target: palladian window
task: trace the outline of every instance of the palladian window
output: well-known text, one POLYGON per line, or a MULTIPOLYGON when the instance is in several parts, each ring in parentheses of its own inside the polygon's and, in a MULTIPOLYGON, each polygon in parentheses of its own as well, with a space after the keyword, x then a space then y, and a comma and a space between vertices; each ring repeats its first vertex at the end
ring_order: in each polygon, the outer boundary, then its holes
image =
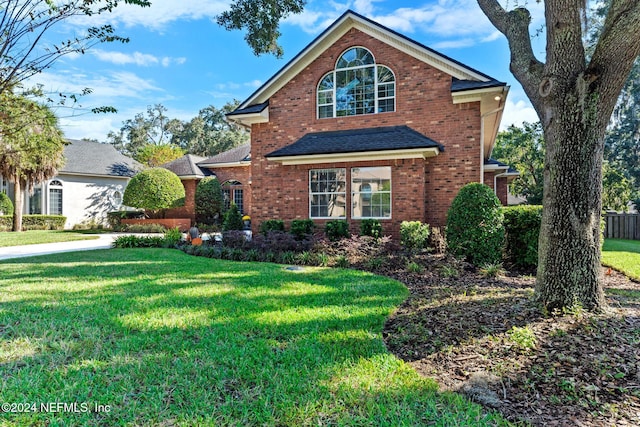
POLYGON ((328 72, 320 81, 317 92, 317 98, 318 118, 324 118, 369 114, 395 111, 395 77, 393 73, 388 67, 376 64, 372 53, 364 47, 353 47, 343 53, 337 62, 335 70, 328 72))

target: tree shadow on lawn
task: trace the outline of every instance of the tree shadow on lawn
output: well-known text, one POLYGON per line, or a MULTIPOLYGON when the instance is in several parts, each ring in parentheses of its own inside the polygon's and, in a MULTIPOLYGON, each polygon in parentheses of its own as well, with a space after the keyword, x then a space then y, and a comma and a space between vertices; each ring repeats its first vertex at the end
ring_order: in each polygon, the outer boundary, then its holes
MULTIPOLYGON (((59 257, 47 258, 56 262, 37 265, 38 274, 50 283, 31 292, 28 285, 10 284, 17 294, 0 306, 1 374, 4 379, 1 395, 3 402, 89 402, 110 406, 111 412, 11 414, 8 419, 18 425, 54 422, 79 425, 128 424, 300 425, 315 424, 420 425, 448 419, 455 424, 497 424, 494 416, 456 395, 437 392, 435 382, 418 377, 413 370, 388 353, 379 335, 385 319, 407 294, 398 283, 361 272, 318 269, 286 274, 280 266, 235 263, 192 257, 173 251, 158 252, 158 262, 137 264, 135 250, 127 260, 113 260, 106 250, 97 264, 93 254, 78 254, 70 263, 79 267, 70 269, 59 257), (190 263, 183 275, 181 263, 190 263)), ((20 281, 20 274, 10 269, 11 281, 20 281)))

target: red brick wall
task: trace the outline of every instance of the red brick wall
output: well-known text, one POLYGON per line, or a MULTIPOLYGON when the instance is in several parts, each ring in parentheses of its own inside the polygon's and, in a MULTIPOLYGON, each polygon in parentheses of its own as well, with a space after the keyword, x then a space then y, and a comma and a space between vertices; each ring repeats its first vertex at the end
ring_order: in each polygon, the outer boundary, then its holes
POLYGON ((185 203, 183 207, 176 208, 167 210, 165 214, 165 218, 189 218, 193 222, 195 222, 195 191, 197 184, 200 180, 192 179, 184 180, 181 181, 185 189, 185 203))
MULTIPOLYGON (((491 172, 485 171, 484 178, 484 183, 490 187, 494 190, 502 205, 506 206, 508 202, 507 197, 507 177, 500 177, 494 180, 495 172, 491 172), (497 191, 494 187, 494 181, 496 185, 497 191)), ((501 170, 498 174, 503 173, 501 170)))
POLYGON ((286 220, 309 217, 308 182, 309 168, 393 165, 392 185, 393 219, 385 225, 385 233, 397 234, 400 222, 404 220, 422 220, 434 225, 444 225, 448 207, 460 187, 467 183, 479 180, 480 132, 480 107, 478 102, 458 105, 452 103, 450 76, 353 28, 270 98, 269 113, 271 122, 253 125, 251 134, 252 144, 252 216, 254 228, 263 220, 275 218, 286 220), (406 125, 444 145, 445 151, 436 157, 425 160, 395 160, 348 164, 342 163, 306 166, 284 166, 265 159, 266 154, 295 142, 306 133, 396 125, 406 125), (396 112, 325 119, 316 119, 316 90, 318 82, 325 73, 334 69, 337 58, 347 49, 354 46, 364 46, 372 52, 377 62, 392 69, 396 77, 396 112))

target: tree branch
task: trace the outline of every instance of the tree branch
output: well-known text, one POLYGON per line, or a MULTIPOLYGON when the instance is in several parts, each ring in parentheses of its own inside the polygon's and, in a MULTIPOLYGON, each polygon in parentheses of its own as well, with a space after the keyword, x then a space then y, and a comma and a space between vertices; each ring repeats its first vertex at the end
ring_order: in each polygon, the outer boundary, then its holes
POLYGON ((538 90, 543 74, 544 64, 535 57, 531 44, 529 29, 530 20, 530 12, 525 8, 517 8, 508 12, 500 6, 497 0, 477 0, 480 7, 484 13, 498 30, 505 35, 508 41, 511 55, 510 64, 510 70, 521 84, 536 109, 540 115, 541 99, 538 90))

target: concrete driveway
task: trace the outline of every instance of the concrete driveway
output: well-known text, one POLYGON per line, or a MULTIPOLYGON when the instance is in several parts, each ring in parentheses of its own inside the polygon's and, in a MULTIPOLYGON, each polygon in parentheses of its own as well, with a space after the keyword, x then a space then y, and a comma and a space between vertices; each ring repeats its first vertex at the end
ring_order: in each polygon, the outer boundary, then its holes
POLYGON ((0 247, 0 260, 33 256, 57 253, 79 251, 111 248, 113 241, 120 234, 101 234, 98 239, 64 242, 40 244, 28 245, 9 247, 0 247))

